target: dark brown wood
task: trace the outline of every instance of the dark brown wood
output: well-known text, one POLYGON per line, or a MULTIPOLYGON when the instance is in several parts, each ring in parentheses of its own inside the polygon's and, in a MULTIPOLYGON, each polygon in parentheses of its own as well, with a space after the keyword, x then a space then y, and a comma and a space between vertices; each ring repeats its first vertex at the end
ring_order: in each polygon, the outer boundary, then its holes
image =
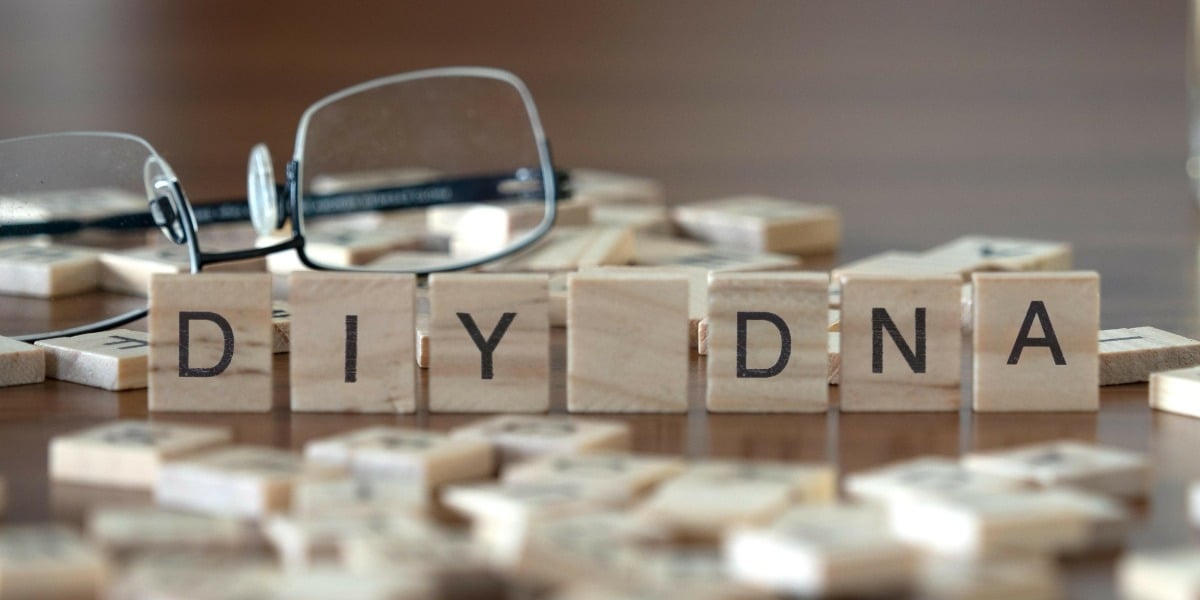
MULTIPOLYGON (((886 249, 920 250, 961 234, 984 233, 1068 240, 1075 245, 1077 266, 1102 273, 1102 327, 1153 325, 1194 337, 1198 334, 1196 205, 1184 169, 1188 129, 1184 82, 1185 5, 1181 2, 1014 1, 800 2, 409 3, 61 2, 26 0, 0 6, 0 136, 81 128, 127 130, 148 137, 172 163, 194 199, 242 195, 247 152, 254 142, 268 141, 281 168, 302 109, 324 94, 372 77, 428 66, 485 64, 512 69, 527 80, 539 104, 560 163, 644 174, 663 180, 673 202, 751 191, 837 205, 845 212, 846 236, 841 255, 813 263, 816 268, 886 249)), ((848 472, 924 453, 949 454, 1067 436, 1149 451, 1157 467, 1153 495, 1132 542, 1137 548, 1183 543, 1193 537, 1184 517, 1184 485, 1200 476, 1200 421, 1148 411, 1146 385, 1105 388, 1099 415, 858 415, 792 416, 708 415, 702 410, 703 366, 695 361, 689 416, 631 416, 637 450, 787 460, 832 460, 848 472)), ((73 516, 98 493, 46 482, 46 442, 54 434, 117 417, 145 418, 145 392, 110 393, 52 380, 42 385, 0 389, 0 472, 10 483, 10 522, 73 516)), ((460 416, 375 417, 295 414, 280 410, 267 415, 170 416, 163 419, 230 424, 240 440, 296 448, 312 437, 375 422, 414 423, 442 430, 471 419, 460 416)), ((1071 597, 1112 598, 1110 559, 1070 567, 1071 597)), ((563 397, 563 342, 555 338, 554 394, 560 411, 563 397)), ((276 360, 276 401, 287 403, 286 356, 276 360)))

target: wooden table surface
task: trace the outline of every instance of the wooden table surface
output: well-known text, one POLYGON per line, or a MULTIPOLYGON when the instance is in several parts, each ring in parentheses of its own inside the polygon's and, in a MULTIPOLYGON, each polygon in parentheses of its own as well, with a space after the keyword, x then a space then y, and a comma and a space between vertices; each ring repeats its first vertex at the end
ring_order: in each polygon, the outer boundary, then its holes
MULTIPOLYGON (((325 94, 371 77, 430 66, 482 64, 512 69, 530 84, 561 164, 636 173, 662 180, 673 203, 750 191, 836 205, 845 213, 845 239, 840 255, 812 263, 817 268, 887 249, 920 250, 962 234, 979 233, 1066 240, 1074 244, 1077 266, 1102 273, 1102 327, 1154 326, 1198 336, 1196 204, 1183 168, 1187 152, 1184 2, 1149 1, 875 2, 509 2, 383 3, 97 2, 26 0, 0 5, 0 136, 73 129, 122 129, 145 136, 170 160, 193 199, 242 194, 247 152, 254 142, 268 141, 278 159, 288 154, 302 108, 325 94)), ((709 415, 703 411, 704 366, 693 359, 691 410, 687 416, 628 416, 638 451, 836 462, 845 473, 921 454, 951 454, 1070 436, 1149 452, 1156 467, 1155 485, 1130 546, 1155 547, 1196 541, 1185 519, 1185 485, 1200 477, 1200 420, 1148 411, 1145 384, 1103 388, 1100 414, 838 414, 799 416, 709 415)), ((112 393, 56 381, 0 390, 0 472, 10 484, 9 522, 78 517, 80 507, 106 494, 47 482, 46 451, 50 436, 114 418, 146 418, 145 391, 112 393)), ((389 422, 447 429, 475 417, 444 415, 381 417, 299 414, 280 410, 264 415, 170 415, 169 420, 230 424, 241 441, 298 449, 310 438, 371 423, 389 422)), ((1111 557, 1070 565, 1070 597, 1111 598, 1111 557)), ((553 342, 555 410, 564 406, 564 338, 560 331, 553 342)), ((287 402, 286 355, 276 357, 275 400, 287 402)))

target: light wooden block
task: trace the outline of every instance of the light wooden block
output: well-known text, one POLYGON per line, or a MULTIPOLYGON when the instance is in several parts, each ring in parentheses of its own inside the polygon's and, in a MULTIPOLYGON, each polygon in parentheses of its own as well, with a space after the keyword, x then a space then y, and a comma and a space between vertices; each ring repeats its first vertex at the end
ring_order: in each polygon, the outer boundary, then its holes
POLYGON ((412 274, 381 274, 314 272, 299 272, 291 274, 289 300, 293 317, 290 348, 291 409, 301 412, 410 413, 416 410, 413 314, 415 278, 412 274))
POLYGON ((1180 600, 1200 597, 1200 548, 1186 546, 1166 549, 1138 550, 1127 553, 1118 562, 1116 570, 1117 586, 1123 597, 1139 600, 1180 600))
POLYGON ((836 251, 841 237, 841 215, 835 208, 764 196, 746 195, 675 206, 672 215, 677 226, 687 235, 724 247, 750 252, 782 252, 798 254, 816 254, 836 251))
POLYGON ((266 447, 244 446, 231 446, 169 462, 161 467, 155 488, 155 497, 159 505, 217 515, 247 518, 255 518, 290 508, 293 488, 301 481, 333 478, 341 474, 339 470, 317 465, 306 465, 300 457, 289 452, 266 447))
POLYGON ((0 336, 0 387, 40 383, 44 381, 46 374, 44 349, 35 345, 0 336))
POLYGON ((146 332, 123 329, 117 329, 78 336, 47 339, 35 343, 45 350, 45 368, 47 377, 114 391, 146 388, 147 384, 147 367, 149 338, 146 332))
POLYGON ((422 520, 406 514, 392 512, 388 513, 295 515, 272 515, 263 523, 263 533, 279 555, 285 572, 302 572, 308 570, 318 561, 327 562, 336 558, 338 545, 348 539, 398 536, 403 537, 413 537, 413 530, 419 530, 429 527, 422 520))
POLYGON ((429 513, 431 498, 429 488, 421 481, 401 477, 356 475, 344 478, 299 481, 292 490, 290 513, 299 517, 344 516, 379 514, 403 514, 422 518, 429 513))
MULTIPOLYGON (((450 232, 450 252, 456 257, 463 259, 491 255, 507 249, 523 235, 537 227, 545 217, 546 209, 544 201, 518 200, 462 205, 456 207, 460 212, 453 219, 453 225, 450 232)), ((591 224, 591 206, 571 199, 557 202, 554 228, 583 226, 591 224)), ((430 210, 454 210, 453 205, 430 210)))
POLYGON ((1023 486, 1019 480, 968 469, 955 459, 931 456, 918 458, 848 475, 845 480, 846 494, 854 499, 887 502, 892 499, 919 497, 923 495, 953 495, 969 493, 985 493, 1018 489, 1023 486))
POLYGON ((6 527, 0 533, 0 597, 24 599, 77 598, 99 598, 108 569, 105 559, 95 548, 81 539, 75 532, 58 525, 25 525, 6 527))
POLYGON ((959 266, 964 272, 979 271, 1064 271, 1072 269, 1072 249, 1070 243, 973 235, 961 237, 927 251, 922 255, 931 260, 945 264, 959 266))
POLYGON ((273 329, 272 346, 272 354, 287 353, 290 351, 290 336, 291 308, 288 302, 280 300, 274 300, 272 303, 272 309, 271 320, 273 329))
POLYGON ((433 251, 394 251, 384 255, 366 265, 357 267, 361 270, 395 272, 429 272, 459 261, 447 252, 433 251))
POLYGON ((713 273, 709 279, 707 342, 707 408, 715 412, 825 412, 828 407, 828 312, 827 305, 828 276, 823 273, 713 273))
POLYGON ((59 245, 14 244, 0 247, 0 294, 46 298, 57 298, 96 289, 99 283, 99 262, 96 254, 89 250, 59 245))
POLYGON ((918 253, 899 251, 887 251, 850 262, 834 268, 831 272, 831 305, 841 306, 840 282, 848 275, 932 276, 952 274, 963 275, 957 266, 930 259, 918 253))
POLYGON ((549 289, 548 310, 548 316, 551 327, 563 328, 567 326, 568 289, 567 285, 568 273, 558 273, 550 276, 548 284, 549 289))
MULTIPOLYGON (((189 252, 185 246, 148 246, 99 254, 99 285, 102 290, 116 293, 146 297, 149 293, 150 279, 154 273, 182 274, 191 273, 189 252)), ((218 264, 206 268, 205 272, 263 272, 266 259, 252 259, 218 264)), ((155 242, 163 238, 158 231, 154 231, 155 242)))
POLYGON ((226 552, 154 552, 135 555, 110 585, 107 597, 116 598, 271 598, 283 576, 272 557, 226 552))
POLYGON ((1109 446, 1102 446, 1072 441, 1057 441, 992 452, 970 454, 963 459, 964 466, 970 470, 1001 477, 1007 477, 1029 484, 1044 486, 1064 485, 1119 497, 1132 498, 1144 496, 1149 488, 1151 472, 1149 462, 1144 454, 1109 446))
POLYGON ((557 416, 504 415, 486 419, 451 430, 451 436, 459 438, 482 439, 493 445, 502 464, 507 465, 522 460, 545 455, 574 454, 602 451, 626 451, 630 448, 632 437, 629 425, 621 422, 573 418, 557 416))
POLYGON ((929 276, 897 276, 850 274, 842 280, 840 409, 849 412, 904 412, 958 411, 961 397, 961 280, 955 275, 929 276))
POLYGON ((836 471, 827 465, 779 463, 756 463, 724 461, 696 464, 683 474, 659 486, 647 500, 638 506, 635 513, 641 521, 667 528, 678 539, 690 541, 713 541, 737 526, 767 524, 794 503, 830 503, 836 496, 836 471))
POLYGON ((570 181, 573 197, 584 203, 595 205, 620 204, 664 204, 665 194, 662 184, 652 179, 639 176, 592 169, 577 168, 570 171, 570 181))
POLYGON ((267 412, 272 406, 272 366, 271 277, 266 274, 211 274, 189 275, 155 274, 152 278, 149 305, 149 330, 150 334, 148 407, 152 411, 223 412, 267 412))
MULTIPOLYGON (((344 538, 338 541, 338 551, 343 566, 352 573, 393 573, 417 578, 431 576, 437 579, 452 578, 458 583, 475 575, 485 575, 490 569, 483 551, 469 536, 431 526, 400 532, 392 531, 389 536, 365 536, 344 538)), ((462 589, 474 589, 469 586, 462 589)))
POLYGON ((253 549, 262 541, 256 530, 235 519, 168 510, 154 507, 101 507, 89 514, 87 521, 87 533, 90 538, 110 552, 123 553, 160 551, 253 549))
POLYGON ((583 484, 608 488, 626 503, 642 496, 655 486, 683 472, 685 466, 682 460, 676 457, 606 453, 551 456, 519 463, 502 472, 502 482, 579 482, 583 484))
POLYGON ((1099 407, 1099 368, 1097 332, 1099 328, 1099 275, 1094 272, 1060 272, 1056 273, 976 273, 973 277, 975 298, 974 369, 974 409, 981 412, 1026 411, 1097 411, 1099 407), (1022 336, 1022 328, 1027 324, 1029 329, 1022 336))
POLYGON ((1134 523, 1130 511, 1120 498, 1095 493, 1072 487, 1058 487, 1041 490, 1040 495, 1044 503, 1056 503, 1076 513, 1084 520, 1086 529, 1085 534, 1076 544, 1066 546, 1062 552, 1067 556, 1085 556, 1097 553, 1111 553, 1119 550, 1127 544, 1134 523))
POLYGON ((980 561, 972 560, 957 560, 946 556, 924 555, 920 562, 917 587, 920 597, 932 600, 978 600, 1012 598, 1020 598, 1024 600, 1059 600, 1064 597, 1056 563, 1047 556, 1015 556, 980 561))
POLYGON ((1104 330, 1099 333, 1100 385, 1105 386, 1148 381, 1152 373, 1200 366, 1200 342, 1152 327, 1139 327, 1135 328, 1104 330))
MULTIPOLYGON (((609 266, 587 267, 580 269, 580 272, 595 271, 649 275, 659 274, 670 276, 684 275, 688 282, 688 298, 689 331, 688 349, 697 347, 698 323, 705 318, 708 312, 708 306, 709 270, 701 267, 674 265, 667 266, 609 266)), ((563 277, 564 286, 569 275, 563 277)))
POLYGON ((840 385, 841 377, 841 336, 840 332, 831 332, 828 337, 828 381, 830 385, 840 385))
POLYGON ((688 286, 686 276, 678 275, 591 271, 569 276, 567 396, 568 411, 575 412, 686 412, 688 397, 688 286))
POLYGON ((808 597, 872 596, 903 591, 912 586, 916 576, 917 557, 914 551, 888 532, 886 515, 880 508, 868 506, 832 505, 793 508, 768 526, 736 529, 725 539, 724 548, 727 564, 736 579, 766 587, 778 593, 808 597))
POLYGON ((430 277, 430 299, 432 311, 430 325, 429 410, 435 412, 545 412, 550 406, 550 345, 548 311, 548 276, 541 274, 435 274, 430 277))
POLYGON ((646 234, 670 236, 674 231, 674 226, 670 219, 667 206, 659 204, 599 204, 591 207, 591 219, 594 224, 612 227, 619 227, 632 229, 636 235, 646 234))
POLYGON ((394 229, 375 227, 361 229, 349 227, 325 227, 306 233, 304 250, 307 257, 314 263, 338 267, 366 265, 396 250, 418 250, 424 245, 423 229, 394 229))
POLYGON ((685 266, 706 268, 711 271, 753 271, 790 269, 798 267, 802 261, 798 256, 784 254, 747 252, 719 247, 681 239, 648 235, 641 235, 636 238, 633 260, 634 264, 646 266, 685 266))
POLYGON ((72 433, 54 437, 50 444, 50 477, 55 480, 125 488, 148 489, 153 487, 163 466, 167 461, 229 443, 232 435, 227 428, 124 420, 113 422, 72 433))
POLYGON ((1149 405, 1153 409, 1192 417, 1200 418, 1200 374, 1200 368, 1190 368, 1157 373, 1153 373, 1150 378, 1149 393, 1149 405))
POLYGON ((531 247, 513 256, 484 265, 482 269, 489 272, 555 272, 575 270, 584 267, 604 265, 624 265, 632 262, 634 254, 634 237, 631 229, 599 226, 577 226, 573 227, 556 227, 531 247))
POLYGON ((311 461, 346 469, 363 476, 401 479, 414 482, 427 491, 449 483, 489 477, 495 470, 495 461, 491 444, 485 439, 452 436, 424 430, 386 426, 375 426, 308 442, 305 446, 305 457, 311 461))

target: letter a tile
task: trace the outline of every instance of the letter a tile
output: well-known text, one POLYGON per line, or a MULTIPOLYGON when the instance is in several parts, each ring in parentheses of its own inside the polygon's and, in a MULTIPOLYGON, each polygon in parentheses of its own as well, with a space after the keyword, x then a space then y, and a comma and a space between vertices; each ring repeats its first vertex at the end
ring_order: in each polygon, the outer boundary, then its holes
POLYGON ((549 407, 549 357, 548 276, 543 274, 435 274, 430 279, 431 316, 429 390, 430 410, 436 412, 545 412, 549 407))
POLYGON ((974 273, 974 409, 981 412, 1052 411, 1097 411, 1099 406, 1099 368, 1097 332, 1099 328, 1099 275, 1094 272, 1042 272, 1038 273, 974 273))
POLYGON ((842 411, 958 411, 961 394, 961 279, 956 275, 852 275, 845 276, 842 285, 841 359, 840 404, 842 411))
POLYGON ((827 320, 828 275, 823 273, 779 272, 775 273, 713 273, 709 279, 707 398, 708 409, 715 412, 824 412, 828 407, 827 320))
POLYGON ((415 411, 414 316, 414 276, 382 273, 294 272, 290 277, 289 304, 291 309, 290 342, 291 407, 293 411, 379 413, 410 413, 415 411))
POLYGON ((150 347, 149 351, 148 406, 151 411, 203 412, 267 412, 272 406, 272 365, 271 278, 269 274, 223 274, 156 274, 152 276, 149 304, 150 347))

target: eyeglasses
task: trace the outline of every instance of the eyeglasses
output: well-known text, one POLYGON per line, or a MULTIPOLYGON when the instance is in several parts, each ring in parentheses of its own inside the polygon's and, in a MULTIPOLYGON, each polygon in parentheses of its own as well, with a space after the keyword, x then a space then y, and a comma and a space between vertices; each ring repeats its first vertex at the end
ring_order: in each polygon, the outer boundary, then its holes
POLYGON ((278 261, 284 251, 295 251, 295 268, 427 273, 470 268, 510 255, 536 242, 554 224, 557 200, 565 196, 566 176, 556 172, 535 104, 525 84, 510 72, 480 67, 454 67, 406 73, 369 81, 324 98, 303 112, 283 184, 276 185, 269 149, 260 144, 250 151, 246 199, 192 204, 169 165, 144 139, 122 133, 76 132, 0 140, 0 335, 28 340, 79 334, 118 326, 145 316, 145 272, 171 270, 196 273, 220 264, 267 257, 278 261))

